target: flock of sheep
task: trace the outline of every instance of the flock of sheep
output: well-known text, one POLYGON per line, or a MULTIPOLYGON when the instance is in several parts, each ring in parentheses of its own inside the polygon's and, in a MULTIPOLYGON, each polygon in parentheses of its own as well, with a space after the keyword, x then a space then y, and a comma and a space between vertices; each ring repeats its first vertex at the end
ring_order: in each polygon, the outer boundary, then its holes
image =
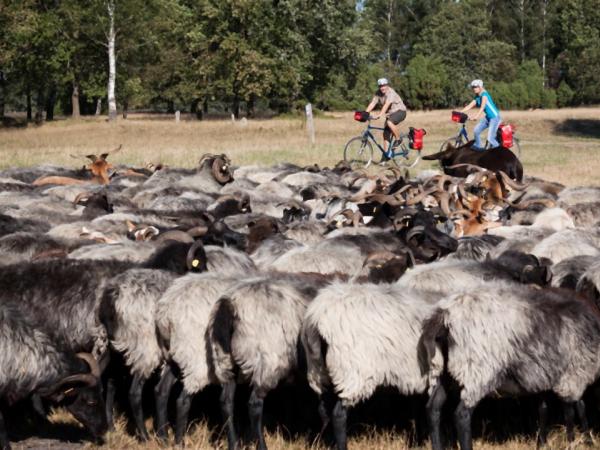
POLYGON ((432 448, 441 450, 449 441, 442 433, 443 405, 452 403, 457 440, 463 450, 472 448, 471 412, 483 398, 493 395, 539 394, 539 444, 546 442, 548 394, 561 400, 570 440, 576 412, 584 433, 589 433, 583 395, 600 375, 600 187, 570 188, 530 177, 519 183, 503 173, 465 165, 466 179, 426 170, 413 179, 393 168, 375 175, 339 163, 333 169, 291 165, 233 167, 225 155, 203 155, 196 169, 113 167, 106 154, 86 156, 91 162, 78 171, 49 165, 0 171, 0 400, 0 447, 10 448, 4 416, 14 403, 24 401, 43 416, 49 404, 62 404, 97 438, 112 426, 117 381, 124 370, 128 374, 130 411, 139 439, 148 439, 142 395, 146 381, 159 374, 154 390, 155 431, 161 439, 168 439, 170 396, 176 394, 175 442, 180 443, 186 433, 192 398, 210 385, 221 385, 220 403, 229 449, 241 445, 234 415, 237 385, 250 385, 248 408, 251 434, 258 448, 265 449, 262 421, 264 398, 281 383, 309 384, 320 400, 318 410, 324 429, 330 425, 339 450, 347 447, 346 425, 348 409, 370 398, 378 387, 389 386, 404 394, 424 394, 432 448))

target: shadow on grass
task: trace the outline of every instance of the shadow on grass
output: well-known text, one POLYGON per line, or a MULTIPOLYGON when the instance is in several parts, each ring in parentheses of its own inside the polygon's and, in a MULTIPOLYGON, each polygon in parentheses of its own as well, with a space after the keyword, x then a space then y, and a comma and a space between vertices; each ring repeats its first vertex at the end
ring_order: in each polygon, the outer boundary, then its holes
POLYGON ((0 120, 0 129, 5 128, 26 128, 28 125, 27 120, 6 116, 1 119, 0 120))
POLYGON ((555 131, 560 134, 581 137, 596 138, 600 139, 600 120, 596 119, 568 119, 555 126, 555 131))

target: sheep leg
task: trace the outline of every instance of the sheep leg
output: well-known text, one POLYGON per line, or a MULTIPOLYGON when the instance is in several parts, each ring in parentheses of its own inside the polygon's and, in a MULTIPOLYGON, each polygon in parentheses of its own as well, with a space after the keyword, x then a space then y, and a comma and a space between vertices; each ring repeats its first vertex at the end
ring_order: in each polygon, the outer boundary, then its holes
POLYGON ((3 450, 10 450, 11 448, 6 428, 3 414, 1 408, 0 410, 0 448, 3 450))
POLYGON ((441 435, 441 412, 444 404, 447 398, 446 392, 442 384, 438 383, 434 388, 426 406, 432 447, 433 450, 441 450, 443 447, 441 435))
POLYGON ((454 413, 454 421, 461 450, 472 450, 472 442, 471 417, 473 408, 470 408, 466 406, 463 400, 461 400, 458 405, 454 413))
POLYGON ((192 396, 183 389, 182 389, 177 399, 176 404, 176 408, 177 412, 176 417, 175 437, 175 441, 178 445, 181 443, 185 434, 187 426, 189 414, 191 407, 192 400, 192 396))
POLYGON ((236 388, 236 382, 230 381, 222 386, 222 391, 220 397, 220 402, 223 419, 227 428, 228 450, 234 450, 237 446, 237 437, 234 422, 234 400, 236 388))
POLYGON ((326 398, 324 393, 319 399, 318 411, 321 421, 321 429, 319 434, 322 435, 325 431, 330 422, 330 409, 326 398))
POLYGON ((106 400, 105 404, 107 421, 110 431, 113 431, 115 429, 114 424, 114 402, 116 390, 115 383, 113 378, 108 378, 106 385, 106 400))
POLYGON ((34 394, 31 398, 32 406, 34 411, 39 417, 41 419, 45 421, 47 416, 47 413, 44 406, 41 398, 38 394, 34 394))
POLYGON ((155 429, 159 438, 163 440, 167 440, 168 404, 169 396, 172 388, 176 381, 176 377, 170 365, 166 365, 162 371, 160 379, 155 388, 155 396, 156 418, 155 429))
POLYGON ((542 399, 539 404, 538 408, 539 426, 539 433, 537 439, 537 447, 540 448, 545 446, 547 442, 548 429, 547 425, 548 417, 548 408, 546 400, 542 399))
POLYGON ((347 450, 347 432, 346 428, 347 424, 347 409, 342 403, 341 399, 337 398, 336 402, 333 408, 332 415, 332 421, 335 439, 336 441, 338 450, 347 450))
POLYGON ((575 438, 574 427, 574 419, 575 413, 574 402, 564 402, 563 404, 564 416, 566 425, 567 433, 567 438, 568 442, 573 442, 575 438))
POLYGON ((259 389, 253 387, 248 403, 248 408, 251 428, 254 435, 253 436, 257 443, 257 449, 262 450, 268 450, 265 442, 262 428, 262 424, 264 401, 265 394, 259 389))
POLYGON ((149 440, 149 436, 145 425, 142 406, 142 392, 146 379, 137 373, 134 376, 129 389, 129 402, 139 438, 143 441, 149 440))
POLYGON ((579 419, 584 437, 584 441, 586 445, 593 445, 593 441, 589 427, 589 423, 587 417, 585 404, 582 398, 576 402, 576 409, 577 415, 579 419))

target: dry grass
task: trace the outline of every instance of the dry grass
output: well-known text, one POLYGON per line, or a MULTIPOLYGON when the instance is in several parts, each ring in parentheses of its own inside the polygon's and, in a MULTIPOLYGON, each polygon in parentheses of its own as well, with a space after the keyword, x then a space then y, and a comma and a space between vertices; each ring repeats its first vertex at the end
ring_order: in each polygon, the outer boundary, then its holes
MULTIPOLYGON (((286 161, 302 164, 332 165, 341 158, 343 146, 349 138, 360 133, 363 125, 353 121, 350 113, 336 113, 316 118, 316 145, 310 148, 303 119, 249 120, 245 126, 239 123, 233 124, 229 120, 183 121, 177 124, 172 120, 133 114, 129 119, 110 124, 103 119, 92 118, 78 121, 62 120, 40 126, 31 126, 25 129, 0 129, 0 168, 48 163, 77 166, 81 163, 70 158, 69 154, 84 154, 105 151, 123 143, 124 150, 112 159, 117 162, 139 165, 149 161, 166 163, 175 166, 191 167, 195 165, 200 155, 206 152, 225 152, 238 164, 258 163, 267 165, 286 161)), ((574 109, 505 112, 504 119, 517 125, 523 148, 523 157, 526 173, 567 184, 598 184, 600 180, 600 119, 600 108, 580 108, 574 109), (563 127, 568 131, 557 131, 563 127)), ((435 153, 443 140, 457 132, 457 126, 449 120, 449 111, 411 112, 404 125, 422 127, 428 130, 425 142, 425 153, 435 153)), ((426 168, 432 164, 423 162, 417 167, 426 168)))
MULTIPOLYGON (((388 431, 378 431, 371 429, 349 439, 349 450, 391 450, 408 449, 421 450, 430 449, 429 445, 418 447, 409 445, 407 435, 388 431)), ((172 441, 165 445, 155 438, 145 443, 141 443, 127 433, 124 418, 120 417, 116 423, 116 430, 107 435, 105 444, 99 447, 91 443, 84 444, 83 448, 100 450, 107 449, 150 450, 176 450, 181 448, 174 445, 172 441)), ((218 438, 218 430, 211 431, 205 423, 192 424, 185 439, 184 448, 192 450, 226 449, 226 440, 218 438)), ((284 432, 268 433, 266 440, 270 450, 324 450, 328 448, 320 442, 310 442, 303 438, 289 439, 284 432)), ((529 450, 535 448, 535 441, 530 438, 516 437, 508 441, 500 443, 490 443, 485 440, 479 439, 474 442, 474 450, 529 450)), ((570 446, 566 440, 566 435, 563 429, 559 428, 551 433, 548 441, 550 449, 565 449, 590 448, 584 446, 582 436, 578 434, 575 441, 570 446)), ((50 417, 51 422, 57 425, 79 426, 71 416, 63 410, 57 410, 50 417)), ((15 448, 31 448, 33 439, 16 443, 15 448)), ((49 447, 51 442, 46 440, 44 444, 49 447)), ((151 420, 146 423, 151 429, 151 420)))

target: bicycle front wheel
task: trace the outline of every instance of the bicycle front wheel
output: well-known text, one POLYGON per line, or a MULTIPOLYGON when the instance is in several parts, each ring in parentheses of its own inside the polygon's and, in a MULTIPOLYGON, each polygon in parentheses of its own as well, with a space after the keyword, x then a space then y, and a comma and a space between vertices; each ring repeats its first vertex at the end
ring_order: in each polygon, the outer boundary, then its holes
POLYGON ((450 145, 451 145, 456 148, 466 144, 462 135, 458 137, 452 137, 446 140, 441 144, 439 152, 440 151, 441 152, 445 151, 448 147, 450 145))
POLYGON ((395 150, 394 155, 392 159, 395 164, 399 167, 406 168, 412 168, 416 166, 419 162, 421 158, 421 151, 412 149, 402 144, 399 148, 395 150))
POLYGON ((521 155, 522 155, 521 151, 521 147, 519 138, 515 137, 513 137, 513 145, 511 149, 518 159, 521 159, 521 155))
POLYGON ((373 148, 371 143, 367 139, 362 136, 359 136, 349 140, 344 149, 344 160, 354 169, 362 167, 367 167, 371 164, 373 157, 373 148))

